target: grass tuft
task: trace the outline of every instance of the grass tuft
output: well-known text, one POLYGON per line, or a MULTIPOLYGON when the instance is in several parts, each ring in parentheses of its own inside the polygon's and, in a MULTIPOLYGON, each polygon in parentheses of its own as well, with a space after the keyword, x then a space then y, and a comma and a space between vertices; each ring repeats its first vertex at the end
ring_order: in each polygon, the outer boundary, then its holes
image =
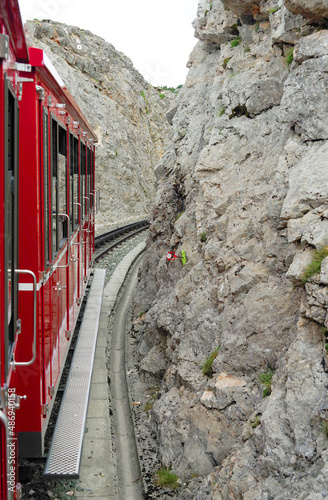
POLYGON ((319 250, 315 250, 312 260, 308 265, 305 270, 302 276, 302 282, 305 284, 309 279, 312 276, 319 273, 321 269, 321 265, 323 260, 327 257, 328 257, 328 246, 326 246, 319 250))
POLYGON ((272 378, 275 372, 273 372, 275 371, 270 369, 266 372, 260 373, 258 376, 260 382, 264 387, 263 393, 263 397, 266 397, 270 395, 271 393, 271 388, 272 378))
POLYGON ((162 467, 161 469, 157 470, 155 474, 156 482, 157 485, 165 487, 170 487, 174 489, 174 490, 178 488, 179 486, 178 479, 179 479, 177 475, 172 472, 171 468, 167 467, 162 467))
POLYGON ((290 65, 293 61, 294 60, 293 57, 294 47, 291 47, 288 51, 286 55, 285 59, 287 66, 291 66, 290 65))
POLYGON ((239 37, 235 38, 235 39, 231 41, 231 46, 232 48, 237 46, 239 45, 241 41, 241 37, 239 37))
POLYGON ((220 347, 217 347, 208 357, 205 362, 202 366, 202 370, 203 374, 204 375, 210 378, 213 376, 213 371, 212 367, 213 363, 217 356, 219 351, 220 347))

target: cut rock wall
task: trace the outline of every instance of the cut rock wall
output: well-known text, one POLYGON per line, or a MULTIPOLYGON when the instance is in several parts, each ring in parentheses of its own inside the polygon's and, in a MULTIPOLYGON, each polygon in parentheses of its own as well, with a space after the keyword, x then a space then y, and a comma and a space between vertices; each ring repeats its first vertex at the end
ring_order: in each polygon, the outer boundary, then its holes
POLYGON ((304 271, 316 251, 328 245, 328 185, 327 181, 328 117, 328 57, 328 2, 279 1, 201 0, 194 26, 198 42, 190 57, 187 80, 178 97, 176 114, 173 119, 173 139, 156 168, 157 190, 152 210, 148 254, 134 304, 135 315, 145 313, 135 326, 139 343, 140 369, 143 376, 160 384, 160 392, 151 412, 152 425, 157 432, 160 456, 164 465, 171 466, 184 483, 177 497, 183 499, 296 499, 318 500, 328 497, 328 440, 324 425, 328 420, 326 335, 328 319, 328 258, 323 261, 320 272, 303 284, 304 271), (213 378, 206 377, 201 369, 208 356, 219 347, 219 352, 213 364, 213 378), (165 255, 170 248, 187 254, 187 264, 183 267, 180 258, 168 263, 165 255), (270 374, 274 377, 265 398, 260 374, 270 374))
POLYGON ((50 21, 35 21, 26 23, 31 44, 44 49, 93 128, 99 141, 96 147, 96 183, 101 195, 101 208, 96 220, 98 229, 102 233, 106 225, 119 224, 142 219, 148 216, 152 199, 154 195, 154 169, 172 135, 171 127, 166 118, 166 113, 174 104, 174 94, 169 91, 158 91, 145 81, 141 74, 133 66, 131 60, 102 39, 85 30, 50 21))

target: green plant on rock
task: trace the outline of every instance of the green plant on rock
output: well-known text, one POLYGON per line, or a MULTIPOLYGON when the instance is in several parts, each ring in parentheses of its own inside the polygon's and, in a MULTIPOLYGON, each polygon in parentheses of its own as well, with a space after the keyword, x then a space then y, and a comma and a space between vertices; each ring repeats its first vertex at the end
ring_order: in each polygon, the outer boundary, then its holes
POLYGON ((204 243, 207 241, 207 234, 205 231, 201 233, 200 236, 200 241, 204 243))
POLYGON ((294 47, 291 47, 286 54, 285 59, 287 66, 291 66, 289 65, 293 62, 294 58, 293 60, 294 47))
POLYGON ((239 37, 235 38, 235 39, 231 41, 231 46, 232 48, 237 46, 239 45, 241 41, 241 37, 239 37))
POLYGON ((225 58, 222 65, 225 70, 227 66, 227 65, 231 58, 232 57, 229 57, 225 58))
POLYGON ((208 357, 205 362, 202 366, 202 370, 203 374, 204 375, 210 378, 213 376, 213 371, 212 367, 213 363, 217 356, 219 351, 220 347, 218 347, 213 351, 211 353, 208 357))
POLYGON ((263 397, 266 397, 270 395, 271 393, 271 388, 272 378, 275 372, 271 369, 270 369, 266 372, 260 373, 258 376, 260 383, 264 386, 263 393, 263 397))
POLYGON ((167 487, 169 487, 175 490, 179 487, 178 479, 179 479, 177 475, 173 473, 171 468, 167 467, 162 467, 162 468, 156 471, 155 476, 156 484, 160 486, 167 487))
POLYGON ((328 246, 327 246, 315 251, 312 260, 308 265, 305 270, 302 276, 302 280, 304 284, 308 281, 310 277, 319 273, 321 269, 321 265, 323 260, 328 256, 328 246))
POLYGON ((261 414, 257 414, 250 422, 251 427, 254 428, 258 427, 261 423, 261 418, 260 420, 261 414))
POLYGON ((273 13, 277 12, 278 8, 276 7, 273 8, 269 10, 269 14, 273 14, 273 13))

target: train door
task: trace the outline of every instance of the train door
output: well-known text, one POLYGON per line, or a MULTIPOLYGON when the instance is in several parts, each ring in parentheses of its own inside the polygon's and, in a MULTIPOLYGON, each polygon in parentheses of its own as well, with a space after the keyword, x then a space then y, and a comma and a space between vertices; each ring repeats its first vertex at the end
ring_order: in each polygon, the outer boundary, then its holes
POLYGON ((78 274, 79 252, 79 234, 77 230, 79 222, 79 204, 78 189, 79 185, 78 158, 78 141, 71 132, 69 135, 69 172, 70 180, 69 184, 70 188, 70 194, 69 198, 70 202, 70 220, 71 230, 71 262, 69 274, 69 285, 68 304, 70 320, 69 321, 69 330, 72 331, 77 316, 78 302, 78 274))
POLYGON ((4 332, 1 344, 1 406, 0 417, 1 463, 0 467, 1 475, 2 498, 7 499, 14 498, 14 493, 16 489, 15 479, 17 475, 17 459, 18 455, 16 447, 15 430, 15 405, 16 401, 15 386, 15 373, 11 368, 10 364, 12 360, 16 335, 19 331, 18 312, 18 277, 16 271, 18 267, 18 126, 18 104, 14 90, 6 75, 4 79, 3 121, 4 148, 2 179, 4 191, 3 196, 3 205, 1 233, 2 237, 1 282, 3 289, 4 308, 1 320, 1 332, 4 332), (9 453, 14 457, 11 464, 9 453))
POLYGON ((57 122, 51 115, 50 122, 50 136, 51 140, 50 153, 51 164, 50 171, 50 205, 49 207, 51 216, 49 229, 50 235, 50 245, 51 267, 53 271, 49 279, 50 285, 50 291, 51 297, 50 308, 51 318, 50 316, 51 330, 50 344, 51 348, 51 386, 55 387, 59 374, 59 340, 58 333, 59 323, 58 300, 61 291, 58 287, 60 286, 58 270, 55 266, 55 261, 58 254, 58 232, 57 228, 58 222, 58 195, 57 169, 58 167, 58 131, 57 122))
POLYGON ((81 214, 81 263, 80 267, 81 273, 81 296, 83 296, 84 284, 87 278, 87 246, 88 226, 86 218, 88 203, 88 199, 86 195, 86 160, 87 162, 86 146, 81 141, 80 160, 80 192, 81 214))
POLYGON ((42 212, 40 218, 41 226, 40 230, 41 240, 41 268, 43 271, 43 286, 41 287, 42 315, 42 394, 43 415, 45 416, 47 411, 52 394, 52 364, 51 341, 51 331, 52 326, 50 320, 52 315, 51 310, 51 280, 47 279, 50 272, 50 254, 51 248, 50 225, 50 192, 51 190, 49 156, 49 117, 47 109, 43 106, 41 100, 39 102, 39 116, 40 132, 39 137, 42 138, 40 150, 40 178, 41 184, 40 188, 42 203, 42 212))
POLYGON ((57 294, 57 310, 59 353, 59 370, 66 355, 67 347, 67 311, 66 306, 67 302, 68 270, 70 264, 69 217, 68 213, 67 172, 67 129, 59 123, 53 120, 53 127, 54 141, 52 173, 53 197, 52 196, 53 210, 53 237, 55 261, 56 268, 54 274, 57 281, 55 287, 57 294), (57 143, 57 151, 54 149, 57 143))

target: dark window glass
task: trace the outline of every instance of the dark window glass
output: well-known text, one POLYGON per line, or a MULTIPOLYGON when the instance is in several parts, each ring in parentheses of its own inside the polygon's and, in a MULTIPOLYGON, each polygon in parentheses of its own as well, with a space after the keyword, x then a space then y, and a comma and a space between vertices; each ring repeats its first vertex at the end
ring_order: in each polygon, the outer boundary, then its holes
POLYGON ((78 203, 80 203, 79 190, 79 158, 78 143, 78 139, 74 138, 74 182, 73 180, 74 188, 74 201, 77 205, 74 205, 75 209, 75 228, 79 223, 79 207, 78 203))
POLYGON ((75 216, 74 193, 74 138, 71 133, 69 136, 69 163, 70 181, 69 185, 70 189, 70 214, 69 212, 71 227, 71 231, 73 231, 75 226, 75 216))
POLYGON ((59 247, 58 220, 58 184, 57 180, 58 158, 58 132, 57 123, 53 118, 51 121, 51 198, 52 220, 52 259, 53 261, 59 247))
POLYGON ((85 187, 86 179, 86 146, 82 143, 81 143, 80 172, 80 182, 81 204, 81 212, 83 220, 85 218, 86 210, 86 186, 85 187))
MULTIPOLYGON (((59 126, 58 129, 58 164, 57 175, 58 197, 58 214, 62 213, 67 214, 68 210, 67 203, 67 132, 63 128, 59 126)), ((68 221, 66 217, 60 217, 59 215, 58 219, 59 247, 62 247, 68 235, 68 221)))
POLYGON ((15 332, 15 320, 14 316, 15 300, 15 217, 15 165, 16 161, 15 132, 15 112, 16 104, 15 99, 8 89, 7 124, 7 161, 6 184, 6 234, 7 258, 8 294, 8 326, 9 340, 13 343, 15 332))
POLYGON ((49 194, 49 155, 48 144, 49 146, 48 114, 44 110, 43 119, 43 139, 44 149, 43 154, 44 176, 44 232, 45 260, 45 264, 47 268, 50 262, 49 241, 49 194))

